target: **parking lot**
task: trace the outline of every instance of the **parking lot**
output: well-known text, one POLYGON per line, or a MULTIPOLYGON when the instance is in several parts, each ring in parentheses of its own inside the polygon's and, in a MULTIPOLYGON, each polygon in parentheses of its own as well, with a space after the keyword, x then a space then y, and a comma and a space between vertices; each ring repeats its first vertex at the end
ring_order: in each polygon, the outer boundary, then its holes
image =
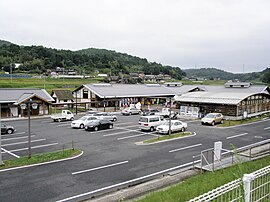
MULTIPOLYGON (((185 138, 151 145, 142 145, 138 143, 144 140, 150 139, 158 135, 154 132, 142 131, 138 128, 139 115, 126 116, 118 115, 118 119, 115 123, 112 129, 88 132, 83 129, 75 129, 71 128, 70 121, 64 122, 52 122, 50 118, 34 119, 31 120, 31 140, 32 154, 36 153, 59 150, 65 148, 71 148, 73 142, 75 147, 85 152, 81 157, 70 161, 39 167, 38 169, 32 168, 0 174, 0 180, 7 183, 2 187, 6 190, 16 187, 21 191, 20 197, 25 200, 30 199, 36 201, 53 201, 57 200, 68 199, 73 196, 78 196, 71 200, 81 199, 88 194, 81 196, 81 194, 91 192, 93 195, 108 191, 111 188, 119 186, 135 179, 140 179, 150 176, 154 177, 154 173, 161 173, 192 162, 192 157, 201 153, 199 151, 213 147, 214 142, 219 141, 223 141, 223 148, 232 149, 231 144, 238 148, 250 144, 269 138, 269 120, 251 125, 242 126, 223 129, 217 127, 201 125, 200 120, 184 119, 182 120, 188 123, 188 131, 193 132, 193 135, 185 138), (28 189, 39 191, 39 189, 46 190, 46 194, 32 195, 31 197, 26 194, 28 189), (16 177, 16 184, 7 180, 11 175, 16 177), (27 180, 29 187, 24 186, 24 180, 27 180)), ((18 121, 10 121, 5 123, 12 125, 16 128, 16 132, 11 135, 2 135, 3 160, 28 155, 28 129, 27 120, 20 120, 18 121)), ((2 195, 3 199, 10 199, 12 192, 7 192, 2 195)), ((19 200, 15 196, 14 201, 19 200)), ((76 117, 77 120, 81 115, 76 117)))

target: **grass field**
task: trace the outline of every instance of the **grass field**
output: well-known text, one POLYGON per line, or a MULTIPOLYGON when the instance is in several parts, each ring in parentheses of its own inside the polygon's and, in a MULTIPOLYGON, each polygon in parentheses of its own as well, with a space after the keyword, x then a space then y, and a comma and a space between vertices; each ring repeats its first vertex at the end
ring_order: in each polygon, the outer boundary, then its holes
POLYGON ((270 156, 265 157, 265 158, 258 160, 244 163, 240 164, 221 170, 213 172, 209 172, 192 177, 179 184, 170 187, 166 189, 161 191, 153 192, 140 199, 135 201, 142 202, 177 202, 175 201, 182 202, 187 201, 193 198, 211 190, 227 183, 236 179, 241 178, 245 174, 253 172, 264 167, 269 166, 270 156))
POLYGON ((78 155, 81 151, 77 149, 68 149, 64 150, 39 154, 34 155, 30 158, 27 156, 19 158, 7 160, 4 161, 4 165, 2 165, 0 166, 0 170, 9 168, 22 166, 34 164, 46 162, 56 160, 62 159, 78 155))
POLYGON ((32 78, 13 78, 12 80, 8 78, 1 78, 0 81, 0 88, 38 88, 45 89, 50 93, 51 93, 53 89, 68 89, 73 90, 83 84, 92 83, 98 83, 103 81, 103 79, 101 78, 81 79, 56 79, 48 78, 44 79, 32 78))
POLYGON ((143 143, 151 143, 163 141, 168 140, 174 139, 182 137, 191 135, 193 133, 189 132, 181 132, 179 133, 173 133, 170 135, 159 135, 159 137, 143 141, 143 143))

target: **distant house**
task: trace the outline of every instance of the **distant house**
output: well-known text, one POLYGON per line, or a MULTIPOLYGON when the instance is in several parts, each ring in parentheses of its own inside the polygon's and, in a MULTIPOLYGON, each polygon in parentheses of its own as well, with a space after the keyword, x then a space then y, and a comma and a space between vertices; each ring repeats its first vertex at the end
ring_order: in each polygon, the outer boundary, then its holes
POLYGON ((108 75, 106 74, 98 74, 98 77, 108 77, 108 75))
POLYGON ((56 104, 63 103, 72 103, 74 102, 74 98, 72 92, 68 90, 53 90, 51 94, 51 96, 54 100, 53 103, 58 103, 56 104))
POLYGON ((10 89, 6 88, 1 88, 0 91, 1 116, 2 117, 10 117, 27 116, 28 110, 29 109, 23 109, 21 108, 21 104, 27 103, 29 101, 34 102, 38 104, 38 108, 36 109, 32 109, 31 107, 30 114, 33 115, 42 115, 49 114, 49 106, 53 100, 53 98, 43 89, 20 89, 14 88, 10 89))

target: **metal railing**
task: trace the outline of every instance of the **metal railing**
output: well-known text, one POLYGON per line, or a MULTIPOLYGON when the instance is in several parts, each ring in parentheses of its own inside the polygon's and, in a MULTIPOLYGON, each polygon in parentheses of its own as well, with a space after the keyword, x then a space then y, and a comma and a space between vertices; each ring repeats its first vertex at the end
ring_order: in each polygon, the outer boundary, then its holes
POLYGON ((206 202, 210 201, 229 202, 241 201, 248 202, 264 202, 270 201, 270 166, 261 169, 250 174, 244 174, 243 179, 238 179, 219 187, 208 192, 193 199, 189 200, 189 202, 206 202))
MULTIPOLYGON (((200 157, 201 162, 199 168, 202 170, 214 171, 215 170, 226 167, 226 166, 241 162, 241 161, 245 161, 254 159, 265 156, 270 154, 270 139, 262 141, 256 143, 232 150, 221 149, 222 153, 220 159, 218 159, 213 148, 201 151, 200 155, 193 156, 193 162, 194 162, 196 158, 200 157), (263 148, 261 149, 258 153, 258 148, 263 148)), ((193 168, 195 168, 195 165, 193 165, 193 168)))

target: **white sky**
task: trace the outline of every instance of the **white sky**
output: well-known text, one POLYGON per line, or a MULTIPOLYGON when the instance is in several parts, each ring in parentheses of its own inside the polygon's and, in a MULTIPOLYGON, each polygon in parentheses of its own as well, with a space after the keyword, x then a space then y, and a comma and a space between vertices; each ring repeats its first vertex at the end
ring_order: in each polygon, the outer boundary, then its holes
POLYGON ((107 49, 130 54, 167 65, 178 66, 183 69, 196 67, 214 67, 232 72, 243 72, 260 71, 270 66, 270 0, 264 0, 75 0, 0 0, 0 39, 5 40, 21 45, 41 45, 52 48, 77 50, 90 47, 107 49))

